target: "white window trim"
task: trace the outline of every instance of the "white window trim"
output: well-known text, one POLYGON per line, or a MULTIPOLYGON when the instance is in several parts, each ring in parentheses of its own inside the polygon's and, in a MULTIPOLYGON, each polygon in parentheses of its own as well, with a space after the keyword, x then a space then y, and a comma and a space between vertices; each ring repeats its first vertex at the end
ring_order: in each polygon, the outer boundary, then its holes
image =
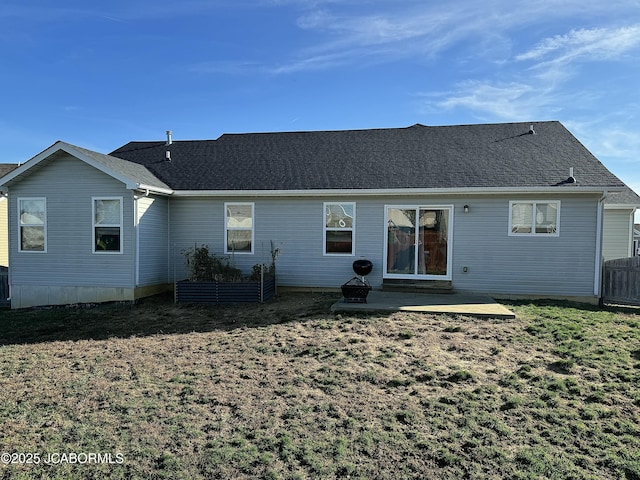
POLYGON ((324 202, 323 205, 322 217, 323 225, 323 256, 335 256, 342 257, 355 256, 356 254, 355 236, 356 230, 356 202, 331 201, 329 202, 324 202), (326 210, 328 205, 351 205, 353 208, 352 227, 348 228, 327 228, 326 223, 326 210), (343 253, 327 252, 326 250, 327 236, 327 231, 352 231, 352 249, 351 253, 343 253))
POLYGON ((255 202, 225 202, 223 216, 224 214, 224 253, 231 255, 253 255, 255 246, 255 202), (251 216, 252 220, 251 235, 251 251, 247 252, 230 250, 228 248, 228 232, 231 230, 247 230, 247 228, 235 227, 230 227, 227 225, 228 215, 228 206, 233 205, 251 206, 251 216))
POLYGON ((561 200, 513 200, 509 202, 509 210, 508 235, 514 237, 560 237, 561 200), (535 218, 536 214, 536 208, 537 204, 556 204, 557 208, 556 227, 554 232, 548 233, 537 233, 536 230, 535 218), (532 231, 529 233, 513 233, 513 204, 532 204, 532 231))
POLYGON ((17 197, 17 214, 18 230, 17 234, 18 236, 17 240, 18 250, 20 253, 37 254, 47 253, 48 246, 47 237, 47 201, 46 197, 17 197), (21 201, 44 201, 44 243, 42 251, 36 250, 22 250, 22 227, 37 226, 39 227, 43 225, 35 224, 21 224, 21 201))
POLYGON ((93 254, 104 255, 122 255, 123 253, 124 240, 123 215, 123 197, 119 196, 101 196, 99 197, 92 197, 92 215, 91 219, 92 229, 92 244, 91 248, 93 254), (97 225, 95 222, 95 206, 98 200, 120 200, 120 224, 101 224, 97 225), (120 230, 120 244, 119 251, 106 251, 96 250, 96 240, 95 235, 96 227, 118 227, 120 230))

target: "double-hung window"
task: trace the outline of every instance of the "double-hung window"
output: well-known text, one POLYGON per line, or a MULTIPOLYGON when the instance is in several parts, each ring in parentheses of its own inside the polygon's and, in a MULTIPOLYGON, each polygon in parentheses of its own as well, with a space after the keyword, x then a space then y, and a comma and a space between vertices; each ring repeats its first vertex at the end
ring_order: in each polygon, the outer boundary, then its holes
POLYGON ((324 255, 354 255, 355 209, 355 203, 351 202, 346 202, 334 203, 324 202, 324 255))
POLYGON ((560 205, 560 201, 510 201, 509 235, 516 236, 559 236, 560 205))
POLYGON ((123 237, 122 233, 123 221, 122 197, 96 197, 92 198, 93 208, 93 253, 122 253, 123 249, 123 237))
POLYGON ((252 254, 254 241, 254 203, 225 203, 225 253, 229 254, 234 253, 239 253, 252 254))
POLYGON ((46 252, 47 248, 47 239, 46 202, 46 198, 18 198, 19 237, 19 252, 46 252))

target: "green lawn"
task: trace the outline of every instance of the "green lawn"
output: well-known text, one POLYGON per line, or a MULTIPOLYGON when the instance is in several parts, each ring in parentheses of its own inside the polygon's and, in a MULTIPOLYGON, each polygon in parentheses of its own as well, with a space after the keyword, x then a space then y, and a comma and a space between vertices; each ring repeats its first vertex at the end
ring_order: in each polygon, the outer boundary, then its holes
POLYGON ((8 453, 0 464, 0 478, 125 478, 301 479, 305 478, 420 479, 427 478, 590 479, 640 479, 640 311, 629 309, 599 309, 572 304, 508 304, 518 317, 512 321, 404 313, 365 315, 332 315, 328 310, 335 297, 327 294, 286 294, 266 305, 204 308, 176 306, 168 299, 151 299, 134 306, 110 305, 91 308, 18 311, 0 310, 0 452, 8 453), (6 464, 7 459, 40 463, 6 464))

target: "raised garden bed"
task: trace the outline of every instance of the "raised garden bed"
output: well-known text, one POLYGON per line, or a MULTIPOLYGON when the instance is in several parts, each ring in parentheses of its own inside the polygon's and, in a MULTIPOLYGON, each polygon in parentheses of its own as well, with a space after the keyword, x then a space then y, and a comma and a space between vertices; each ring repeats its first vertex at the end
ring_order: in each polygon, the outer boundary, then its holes
POLYGON ((261 303, 274 298, 276 294, 275 261, 279 250, 272 248, 272 265, 258 264, 253 266, 251 274, 247 275, 233 266, 228 258, 219 257, 211 253, 206 245, 192 247, 182 252, 189 271, 189 279, 176 282, 175 287, 175 302, 181 303, 220 304, 245 303, 261 303))
POLYGON ((276 289, 275 277, 272 276, 264 279, 263 284, 259 281, 233 282, 219 282, 215 281, 207 282, 200 282, 185 280, 177 282, 175 291, 177 303, 184 303, 219 304, 243 303, 261 303, 269 300, 275 297, 276 289))

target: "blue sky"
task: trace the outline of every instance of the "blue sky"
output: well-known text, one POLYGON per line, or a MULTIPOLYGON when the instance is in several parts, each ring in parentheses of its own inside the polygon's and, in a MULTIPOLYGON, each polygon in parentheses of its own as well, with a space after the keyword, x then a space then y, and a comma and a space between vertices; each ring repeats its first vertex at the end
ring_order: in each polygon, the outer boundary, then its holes
POLYGON ((414 124, 439 125, 495 122, 560 120, 614 173, 640 193, 640 0, 597 0, 483 0, 434 1, 424 0, 118 0, 99 2, 69 0, 3 0, 0 7, 1 87, 0 129, 1 162, 23 162, 59 139, 106 153, 129 141, 163 139, 168 128, 176 140, 215 138, 226 132, 251 132, 402 127, 414 124))

